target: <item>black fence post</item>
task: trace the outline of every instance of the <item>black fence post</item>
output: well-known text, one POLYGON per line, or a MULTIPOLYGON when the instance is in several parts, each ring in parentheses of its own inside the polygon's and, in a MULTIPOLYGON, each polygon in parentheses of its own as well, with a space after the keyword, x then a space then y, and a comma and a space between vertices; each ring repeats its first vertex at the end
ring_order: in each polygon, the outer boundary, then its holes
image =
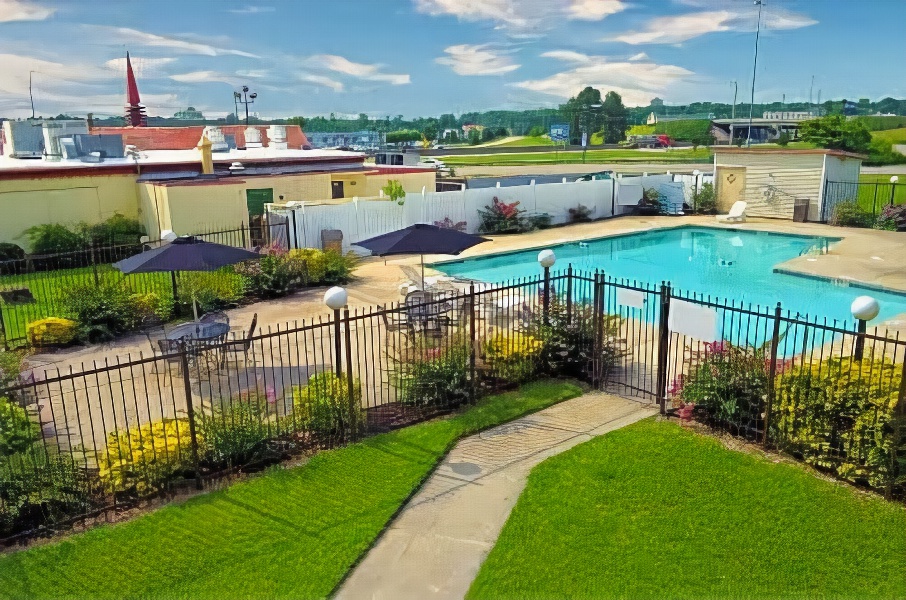
POLYGON ((476 304, 475 285, 471 282, 469 290, 470 304, 469 327, 470 345, 469 343, 470 361, 470 402, 474 405, 476 401, 477 393, 476 368, 476 327, 475 323, 476 319, 476 304))
POLYGON ((669 317, 671 293, 671 288, 669 282, 662 282, 660 293, 660 309, 657 375, 657 388, 656 393, 661 415, 666 414, 666 396, 667 376, 669 345, 669 317))
POLYGON ((171 271, 171 281, 173 301, 173 308, 174 316, 177 316, 181 313, 180 309, 178 295, 177 276, 175 271, 171 271))
POLYGON ((349 407, 348 405, 349 416, 350 439, 354 441, 357 439, 358 428, 357 417, 359 407, 354 406, 356 401, 355 397, 353 364, 352 363, 352 348, 351 339, 350 312, 348 308, 344 308, 344 315, 345 339, 345 353, 347 374, 348 397, 349 407))
POLYGON ((593 367, 593 381, 597 387, 602 384, 603 377, 601 359, 603 352, 603 338, 604 274, 596 271, 594 278, 593 307, 594 323, 594 344, 593 367))
POLYGON ((334 349, 335 371, 338 380, 342 375, 342 354, 341 327, 340 323, 341 313, 341 309, 334 309, 334 349))
POLYGON ((245 223, 243 222, 242 221, 240 229, 241 239, 241 246, 242 248, 246 248, 246 234, 245 223))
POLYGON ((573 273, 572 265, 570 263, 567 270, 567 274, 566 305, 566 321, 567 325, 571 325, 572 311, 572 299, 573 273))
POLYGON ((774 383, 776 375, 777 357, 780 340, 780 333, 781 315, 782 311, 780 302, 778 302, 775 308, 774 321, 771 345, 768 381, 768 390, 764 413, 763 430, 763 445, 767 445, 769 441, 769 432, 772 409, 775 393, 775 387, 774 383))
POLYGON ((891 191, 889 201, 889 205, 893 206, 895 202, 895 191, 897 183, 892 181, 891 186, 891 191))
POLYGON ((93 243, 89 245, 90 253, 90 259, 94 280, 95 286, 100 286, 100 282, 96 258, 95 253, 95 247, 93 243))
POLYGON ((906 468, 900 460, 899 456, 906 446, 906 410, 906 356, 904 356, 898 400, 892 420, 892 447, 890 459, 890 471, 885 488, 885 496, 888 500, 892 498, 894 484, 898 476, 903 476, 906 468))
POLYGON ((291 249, 299 249, 298 240, 298 233, 296 213, 296 209, 291 209, 290 212, 292 219, 292 240, 291 249))
POLYGON ((543 306, 543 322, 545 326, 549 325, 550 298, 551 294, 550 267, 544 267, 543 270, 544 287, 543 306))
POLYGON ((180 344, 180 361, 183 378, 188 420, 192 454, 193 468, 195 473, 196 489, 200 490, 203 488, 201 478, 198 442, 195 421, 195 416, 192 397, 191 382, 189 367, 188 352, 185 344, 180 344))
POLYGON ((3 308, 5 304, 0 304, 0 337, 2 337, 3 342, 3 346, 5 350, 9 350, 9 342, 7 337, 4 319, 3 308))

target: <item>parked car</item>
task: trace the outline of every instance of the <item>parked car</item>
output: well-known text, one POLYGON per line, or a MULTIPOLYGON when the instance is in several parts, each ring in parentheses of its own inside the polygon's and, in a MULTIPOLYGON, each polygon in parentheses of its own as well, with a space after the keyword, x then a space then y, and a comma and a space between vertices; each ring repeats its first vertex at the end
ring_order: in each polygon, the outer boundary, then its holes
POLYGON ((423 166, 432 166, 438 170, 447 170, 446 164, 441 161, 437 159, 430 157, 421 157, 419 164, 423 166))

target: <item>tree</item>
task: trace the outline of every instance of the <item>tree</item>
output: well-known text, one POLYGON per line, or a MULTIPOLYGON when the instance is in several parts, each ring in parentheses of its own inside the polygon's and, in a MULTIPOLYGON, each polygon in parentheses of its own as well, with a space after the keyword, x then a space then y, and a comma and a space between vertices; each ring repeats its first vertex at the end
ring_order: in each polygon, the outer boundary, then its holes
POLYGON ((438 128, 442 130, 451 129, 455 129, 457 125, 456 119, 453 114, 448 113, 446 114, 442 114, 439 119, 438 128))
POLYGON ((404 205, 406 193, 401 183, 397 180, 389 180, 386 185, 382 189, 382 191, 385 196, 390 198, 390 200, 400 205, 404 205))
POLYGON ((297 125, 304 130, 307 122, 306 118, 301 116, 294 116, 296 117, 291 117, 286 120, 286 123, 290 125, 297 125))
POLYGON ((621 96, 613 91, 606 93, 601 111, 604 117, 603 128, 603 133, 604 143, 611 144, 617 143, 625 139, 625 134, 628 127, 628 112, 622 102, 621 96))
POLYGON ((481 133, 481 142, 487 142, 491 141, 495 138, 495 134, 493 129, 487 126, 481 133))
POLYGON ((604 122, 602 107, 603 103, 600 91, 588 86, 560 107, 561 113, 569 120, 571 127, 571 134, 576 141, 580 138, 583 131, 590 134, 601 129, 604 122))
POLYGON ((501 127, 497 129, 496 133, 496 137, 506 137, 510 134, 509 133, 507 129, 503 127, 501 127))
POLYGON ((422 129, 422 133, 425 138, 430 141, 436 140, 438 136, 438 127, 434 124, 428 124, 422 129))
POLYGON ((822 148, 835 149, 853 152, 864 153, 868 151, 871 143, 871 135, 863 123, 856 119, 848 120, 841 115, 831 115, 825 117, 804 122, 800 128, 800 137, 802 141, 815 144, 822 148))
POLYGON ((530 137, 540 137, 546 134, 542 127, 538 126, 533 126, 529 131, 527 135, 530 137))
POLYGON ((473 128, 469 131, 468 140, 470 145, 476 145, 480 143, 481 139, 481 135, 478 130, 473 128))

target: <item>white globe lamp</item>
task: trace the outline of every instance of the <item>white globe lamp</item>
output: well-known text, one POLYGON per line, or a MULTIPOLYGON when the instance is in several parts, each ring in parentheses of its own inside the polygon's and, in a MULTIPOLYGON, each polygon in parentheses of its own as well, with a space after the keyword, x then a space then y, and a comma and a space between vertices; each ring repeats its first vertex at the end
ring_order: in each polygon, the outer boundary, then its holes
POLYGON ((160 235, 160 239, 165 242, 173 242, 178 238, 177 234, 173 231, 169 229, 164 229, 160 235))
POLYGON ((324 295, 324 303, 330 308, 336 311, 341 309, 347 305, 348 296, 347 292, 343 287, 336 286, 327 290, 324 295))
POLYGON ((851 303, 851 312, 854 318, 861 321, 869 321, 875 318, 879 314, 880 308, 878 301, 872 297, 868 296, 859 296, 851 303))
POLYGON ((895 175, 890 177, 890 182, 891 184, 895 184, 897 183, 899 179, 898 176, 895 175))
POLYGON ((556 261, 556 257, 554 252, 550 249, 546 249, 539 252, 538 257, 538 261, 543 268, 549 268, 553 266, 556 261))

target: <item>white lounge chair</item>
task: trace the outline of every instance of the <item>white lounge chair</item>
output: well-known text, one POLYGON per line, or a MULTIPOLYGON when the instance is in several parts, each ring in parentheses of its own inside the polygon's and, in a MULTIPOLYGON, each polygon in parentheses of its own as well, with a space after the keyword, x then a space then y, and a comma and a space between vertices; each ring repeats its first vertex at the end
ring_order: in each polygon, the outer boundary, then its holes
POLYGON ((732 206, 728 214, 724 215, 716 215, 716 220, 720 222, 743 222, 747 219, 745 213, 747 205, 746 201, 736 201, 732 206))

